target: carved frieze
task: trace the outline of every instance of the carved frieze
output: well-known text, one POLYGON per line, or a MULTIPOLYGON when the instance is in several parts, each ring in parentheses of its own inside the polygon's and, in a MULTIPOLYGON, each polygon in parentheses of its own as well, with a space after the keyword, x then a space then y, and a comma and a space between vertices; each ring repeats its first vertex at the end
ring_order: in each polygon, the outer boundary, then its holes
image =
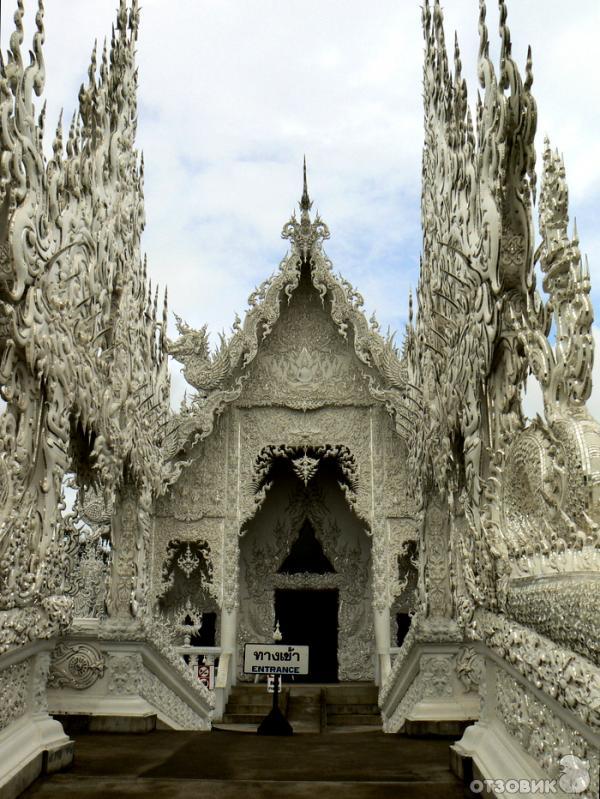
POLYGON ((207 517, 215 518, 225 515, 227 435, 228 437, 227 417, 217 421, 211 435, 195 445, 188 459, 187 464, 178 480, 172 485, 166 494, 158 499, 155 506, 155 515, 160 518, 169 517, 182 521, 195 521, 207 517))
POLYGON ((200 730, 207 731, 211 729, 210 718, 197 713, 172 690, 153 673, 144 667, 141 678, 140 693, 153 707, 178 725, 182 730, 200 730))
POLYGON ((575 574, 556 575, 536 579, 532 578, 510 581, 507 596, 507 611, 512 618, 546 636, 562 642, 566 646, 600 666, 600 574, 588 574, 580 572, 575 574))
POLYGON ((577 791, 576 795, 588 799, 592 799, 598 796, 599 788, 598 782, 600 759, 598 748, 556 714, 549 705, 540 701, 519 682, 499 667, 496 671, 496 705, 498 716, 508 731, 518 742, 528 754, 532 756, 549 778, 557 779, 565 772, 561 767, 561 759, 570 756, 577 756, 586 766, 588 786, 581 791, 577 791))
POLYGON ((572 712, 593 730, 600 730, 600 669, 585 658, 508 618, 479 609, 475 615, 470 633, 474 637, 484 641, 494 652, 516 668, 526 679, 572 712))
POLYGON ((476 653, 473 648, 465 646, 461 648, 456 658, 455 667, 457 675, 466 692, 476 690, 480 684, 482 679, 484 667, 484 661, 482 656, 476 653))

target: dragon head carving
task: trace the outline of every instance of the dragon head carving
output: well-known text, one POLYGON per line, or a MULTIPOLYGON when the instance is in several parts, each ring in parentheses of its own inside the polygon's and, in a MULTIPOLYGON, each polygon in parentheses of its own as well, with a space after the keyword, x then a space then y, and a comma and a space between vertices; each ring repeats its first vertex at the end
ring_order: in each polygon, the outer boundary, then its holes
POLYGON ((220 347, 211 355, 208 329, 206 323, 198 331, 192 328, 175 314, 177 329, 180 335, 176 341, 167 341, 167 352, 177 361, 183 365, 183 373, 186 381, 200 392, 209 392, 222 386, 229 374, 231 361, 228 344, 224 334, 220 334, 220 347))

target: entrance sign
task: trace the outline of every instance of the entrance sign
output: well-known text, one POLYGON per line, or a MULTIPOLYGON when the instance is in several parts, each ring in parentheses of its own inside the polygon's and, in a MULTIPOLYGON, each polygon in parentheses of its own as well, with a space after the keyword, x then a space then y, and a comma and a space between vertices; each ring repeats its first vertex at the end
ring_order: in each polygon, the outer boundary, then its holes
POLYGON ((309 671, 309 647, 303 645, 297 646, 277 644, 246 643, 244 649, 244 673, 256 675, 260 674, 273 675, 307 675, 309 671))

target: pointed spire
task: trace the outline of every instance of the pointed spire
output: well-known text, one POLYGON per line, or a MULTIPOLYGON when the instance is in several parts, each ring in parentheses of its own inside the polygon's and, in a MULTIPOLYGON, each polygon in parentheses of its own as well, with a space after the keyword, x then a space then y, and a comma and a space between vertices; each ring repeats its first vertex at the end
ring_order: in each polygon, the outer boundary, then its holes
POLYGON ((312 207, 312 201, 311 201, 308 193, 307 184, 306 156, 304 156, 303 167, 303 193, 299 205, 303 215, 309 212, 312 207))
POLYGON ((322 221, 318 213, 313 222, 310 217, 310 211, 313 205, 308 192, 307 181, 306 159, 304 156, 303 169, 303 192, 299 204, 301 212, 300 222, 298 221, 294 211, 289 221, 285 223, 282 232, 282 238, 291 240, 304 259, 308 258, 309 252, 316 243, 329 238, 329 231, 326 224, 322 221))

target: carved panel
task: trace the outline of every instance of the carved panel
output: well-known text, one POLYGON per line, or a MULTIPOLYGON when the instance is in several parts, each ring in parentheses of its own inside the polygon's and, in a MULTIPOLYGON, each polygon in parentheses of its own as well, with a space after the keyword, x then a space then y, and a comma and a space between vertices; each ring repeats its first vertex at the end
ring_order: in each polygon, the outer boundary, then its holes
POLYGON ((470 647, 462 647, 456 658, 455 666, 457 675, 465 691, 469 692, 477 689, 481 682, 484 668, 484 660, 482 656, 478 654, 470 647))
POLYGON ((421 674, 424 681, 424 697, 450 697, 454 694, 453 681, 453 673, 454 657, 441 655, 423 655, 420 662, 421 674))
POLYGON ((195 445, 180 477, 170 488, 166 494, 158 499, 155 505, 155 513, 157 517, 171 517, 183 521, 199 520, 208 517, 220 517, 225 515, 226 463, 227 417, 216 421, 212 434, 195 445))
POLYGON ((248 520, 254 515, 256 505, 253 488, 254 467, 257 456, 266 446, 283 444, 301 451, 306 446, 317 448, 329 445, 343 445, 350 451, 358 466, 359 479, 357 489, 356 512, 367 526, 371 522, 371 438, 369 408, 329 408, 305 413, 278 408, 258 408, 239 411, 240 455, 239 474, 241 523, 248 520))
POLYGON ((144 668, 141 679, 140 694, 145 699, 155 708, 177 724, 184 730, 200 730, 207 731, 211 729, 210 719, 198 714, 173 691, 160 680, 156 675, 144 668))
POLYGON ((67 687, 79 690, 84 690, 90 687, 103 676, 105 668, 105 660, 101 652, 93 645, 84 643, 75 645, 60 643, 52 654, 50 672, 48 680, 48 687, 54 688, 67 687))
POLYGON ((452 604, 450 586, 450 557, 449 526, 448 512, 444 509, 443 502, 431 500, 425 516, 424 539, 424 559, 423 564, 427 596, 428 616, 434 618, 452 618, 452 604))
POLYGON ((143 665, 141 655, 138 653, 123 655, 111 655, 108 659, 107 667, 108 679, 107 689, 109 693, 121 695, 139 693, 141 685, 143 665))
POLYGON ((180 521, 172 518, 161 517, 154 520, 153 548, 153 563, 152 586, 154 603, 163 592, 163 569, 168 557, 170 543, 175 541, 184 542, 194 542, 200 546, 206 546, 205 552, 209 562, 210 580, 203 579, 203 585, 209 595, 216 601, 220 603, 221 597, 223 566, 223 551, 222 544, 224 532, 224 521, 219 519, 207 518, 191 522, 180 521))

